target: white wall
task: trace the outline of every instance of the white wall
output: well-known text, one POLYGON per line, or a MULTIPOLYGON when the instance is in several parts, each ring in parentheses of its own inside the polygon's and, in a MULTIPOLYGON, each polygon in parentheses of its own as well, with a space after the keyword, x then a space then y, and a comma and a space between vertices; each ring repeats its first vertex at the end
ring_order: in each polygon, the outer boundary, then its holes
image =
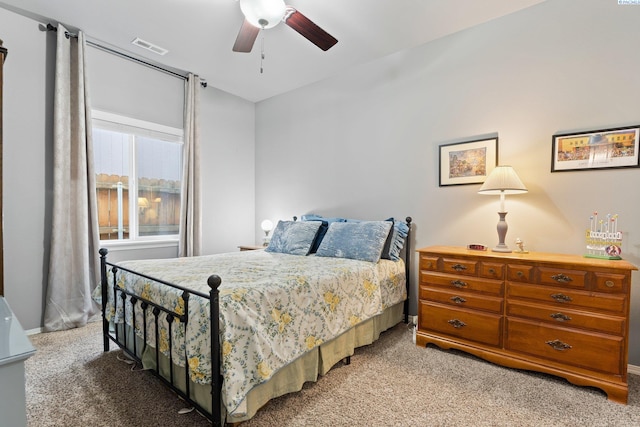
MULTIPOLYGON (((53 75, 55 60, 55 34, 39 31, 39 22, 0 8, 0 37, 9 51, 4 70, 3 186, 4 190, 4 280, 5 296, 25 329, 33 329, 41 326, 48 270, 51 218, 52 184, 52 133, 53 75)), ((203 192, 205 253, 237 250, 237 246, 254 240, 254 104, 210 87, 201 91, 202 176, 205 187, 203 192)), ((88 48, 90 86, 96 108, 130 115, 136 118, 176 127, 182 127, 182 95, 178 94, 184 83, 180 80, 97 50, 88 48)), ((176 247, 114 252, 109 260, 176 256, 176 247)))
POLYGON ((4 67, 3 126, 3 200, 4 222, 4 284, 5 296, 25 330, 41 326, 43 303, 43 291, 48 264, 51 201, 52 151, 52 102, 45 102, 52 99, 53 93, 52 57, 47 47, 47 36, 38 30, 36 22, 0 8, 0 36, 9 52, 4 67))
POLYGON ((91 104, 93 109, 114 113, 128 117, 177 128, 183 128, 184 79, 157 70, 123 58, 88 44, 86 51, 88 62, 91 104))
MULTIPOLYGON (((498 198, 477 195, 478 185, 438 187, 439 145, 497 133, 499 137, 499 163, 514 166, 530 193, 507 198, 508 245, 520 236, 529 250, 584 254, 584 231, 592 211, 618 213, 624 234, 623 255, 629 261, 640 266, 640 194, 634 187, 640 179, 640 168, 550 173, 551 143, 553 133, 640 124, 640 57, 636 54, 640 31, 640 6, 618 6, 615 1, 587 0, 555 0, 351 70, 334 78, 256 104, 256 219, 279 219, 310 212, 373 219, 411 215, 415 223, 415 248, 434 244, 463 245, 473 242, 497 243, 498 198)), ((630 363, 640 366, 640 273, 633 274, 630 343, 630 363)))
POLYGON ((255 104, 209 86, 201 95, 201 156, 203 160, 201 166, 203 193, 203 254, 237 251, 239 245, 254 243, 255 203, 255 147, 254 142, 255 104))

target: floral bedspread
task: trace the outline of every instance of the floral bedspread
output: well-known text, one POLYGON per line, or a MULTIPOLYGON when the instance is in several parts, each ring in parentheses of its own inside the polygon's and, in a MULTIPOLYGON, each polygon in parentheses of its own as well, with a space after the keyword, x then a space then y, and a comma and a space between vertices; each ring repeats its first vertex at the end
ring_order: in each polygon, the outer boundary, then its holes
MULTIPOLYGON (((214 273, 222 278, 220 289, 220 328, 222 348, 221 371, 223 378, 223 401, 229 413, 239 415, 236 410, 251 388, 268 380, 277 371, 304 353, 406 298, 404 262, 380 260, 377 264, 349 259, 288 255, 257 250, 188 258, 130 261, 118 263, 123 267, 197 291, 208 294, 207 278, 214 273)), ((185 347, 192 381, 206 385, 211 379, 209 317, 209 300, 191 294, 189 300, 189 315, 186 328, 178 321, 171 325, 174 349, 172 355, 174 363, 184 366, 185 347)), ((142 297, 183 314, 184 302, 179 291, 120 270, 117 277, 117 286, 134 292, 142 297)), ((117 313, 113 307, 113 294, 110 286, 107 318, 121 323, 124 318, 129 325, 133 324, 132 310, 127 309, 125 314, 119 301, 117 313)), ((159 349, 168 356, 168 324, 163 315, 159 326, 159 349)), ((155 329, 151 313, 148 309, 148 344, 156 348, 155 329)), ((136 308, 136 333, 142 337, 143 311, 136 308)))

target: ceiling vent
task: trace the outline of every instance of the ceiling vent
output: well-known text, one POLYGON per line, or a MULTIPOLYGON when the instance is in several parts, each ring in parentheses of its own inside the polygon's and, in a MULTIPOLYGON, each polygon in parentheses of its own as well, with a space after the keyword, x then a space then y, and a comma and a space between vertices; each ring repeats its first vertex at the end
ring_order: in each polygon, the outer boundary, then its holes
POLYGON ((160 55, 164 55, 169 52, 168 51, 168 50, 148 42, 137 37, 132 41, 132 44, 160 55))

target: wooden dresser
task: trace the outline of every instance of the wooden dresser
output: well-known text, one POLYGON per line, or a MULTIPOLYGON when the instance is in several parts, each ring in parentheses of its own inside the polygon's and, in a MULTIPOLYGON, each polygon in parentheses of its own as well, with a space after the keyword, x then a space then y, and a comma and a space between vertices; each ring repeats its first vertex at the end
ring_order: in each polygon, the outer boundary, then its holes
POLYGON ((574 384, 600 388, 606 392, 609 399, 621 403, 627 403, 628 389, 627 378, 629 317, 631 273, 637 267, 623 260, 604 260, 572 255, 534 252, 525 254, 476 251, 460 247, 435 246, 419 249, 419 295, 416 344, 422 346, 431 343, 446 349, 458 349, 504 366, 542 372, 562 377, 574 384))

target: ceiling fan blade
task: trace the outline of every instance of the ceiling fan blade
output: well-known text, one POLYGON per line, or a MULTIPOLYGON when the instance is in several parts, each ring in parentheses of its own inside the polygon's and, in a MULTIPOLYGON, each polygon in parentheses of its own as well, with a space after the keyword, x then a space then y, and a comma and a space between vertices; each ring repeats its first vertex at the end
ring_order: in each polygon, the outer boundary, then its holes
POLYGON ((301 13, 291 6, 288 6, 283 21, 290 27, 324 51, 326 51, 336 44, 339 41, 322 29, 301 13))
POLYGON ((252 25, 245 19, 241 27, 232 50, 235 52, 250 52, 259 33, 260 29, 252 25))

